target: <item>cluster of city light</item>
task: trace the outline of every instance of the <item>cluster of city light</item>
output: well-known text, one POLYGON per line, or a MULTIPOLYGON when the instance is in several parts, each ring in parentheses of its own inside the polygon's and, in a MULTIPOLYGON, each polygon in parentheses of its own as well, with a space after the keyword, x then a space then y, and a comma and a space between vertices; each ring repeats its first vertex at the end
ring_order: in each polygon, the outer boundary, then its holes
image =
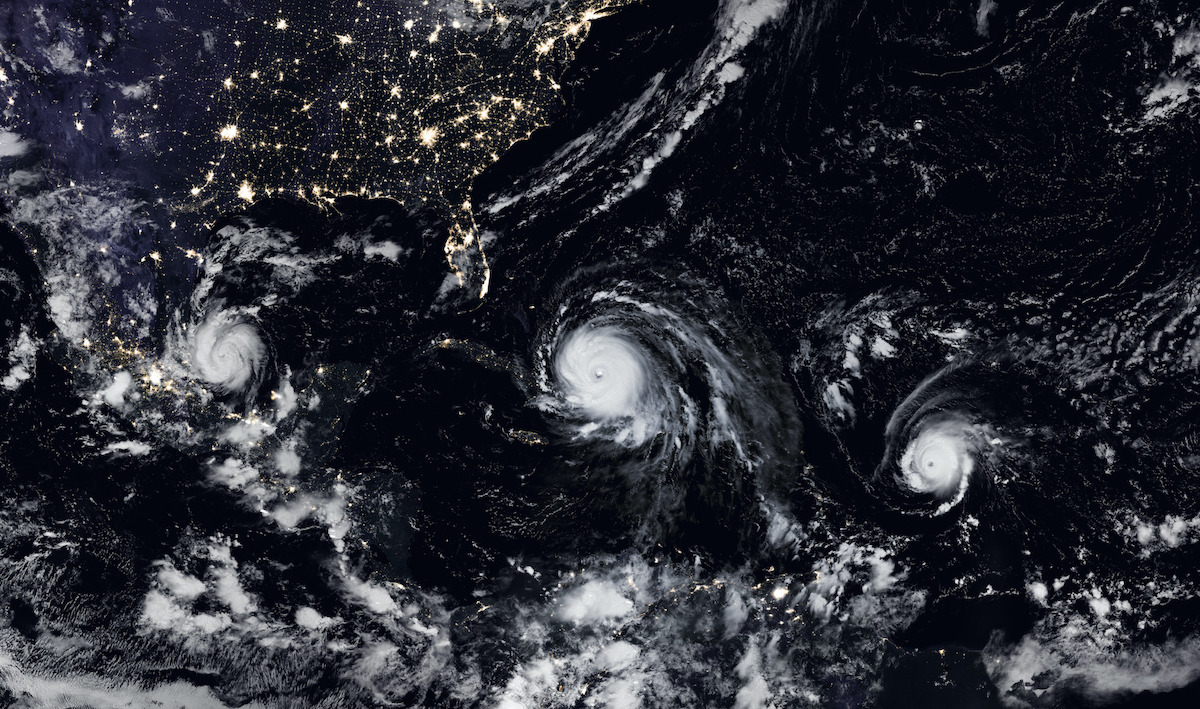
MULTIPOLYGON (((112 136, 152 142, 167 160, 183 161, 193 172, 179 195, 160 191, 157 202, 166 204, 172 230, 180 214, 189 213, 206 226, 258 199, 285 195, 328 206, 341 196, 384 197, 441 211, 447 222, 446 260, 474 298, 486 295, 489 272, 472 217, 471 190, 474 179, 505 152, 548 121, 548 113, 562 98, 558 78, 594 21, 635 0, 574 0, 503 5, 476 0, 452 0, 400 4, 378 0, 349 0, 334 8, 334 16, 317 17, 281 0, 274 11, 220 25, 220 35, 203 41, 227 44, 229 63, 209 75, 197 89, 205 111, 202 129, 179 130, 155 122, 155 113, 133 111, 113 117, 112 136)), ((130 329, 140 324, 114 315, 123 309, 104 297, 96 308, 102 315, 79 343, 109 369, 134 371, 133 384, 147 394, 185 394, 170 377, 160 382, 143 338, 130 329)), ((165 268, 163 251, 153 250, 141 260, 156 269, 165 268)), ((188 258, 202 264, 204 256, 195 249, 178 249, 188 258)), ((74 130, 85 131, 85 111, 75 112, 74 130)), ((12 77, 0 69, 0 84, 9 85, 12 77)), ((131 15, 152 10, 130 4, 131 15)), ((146 80, 164 82, 166 73, 146 80)), ((14 107, 14 94, 2 98, 14 107)))
POLYGON ((339 196, 385 197, 442 210, 451 225, 446 244, 448 262, 457 273, 466 265, 486 272, 486 261, 476 241, 470 198, 472 182, 491 162, 546 122, 547 109, 560 100, 560 86, 556 79, 593 21, 634 0, 587 0, 520 9, 529 16, 508 16, 504 7, 481 0, 405 7, 363 0, 333 19, 293 15, 283 6, 280 12, 242 21, 225 40, 234 44, 237 59, 211 86, 214 158, 197 171, 188 209, 219 214, 260 198, 287 194, 320 204, 332 203, 339 196))

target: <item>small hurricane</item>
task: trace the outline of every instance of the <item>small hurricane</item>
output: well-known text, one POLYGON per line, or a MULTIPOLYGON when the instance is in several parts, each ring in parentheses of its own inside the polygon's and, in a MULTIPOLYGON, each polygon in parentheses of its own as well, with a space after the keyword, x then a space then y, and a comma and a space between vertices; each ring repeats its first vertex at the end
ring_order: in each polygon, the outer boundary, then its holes
POLYGON ((941 499, 946 499, 963 493, 975 464, 973 445, 975 433, 974 427, 969 421, 950 415, 943 420, 927 425, 909 442, 900 461, 901 481, 912 490, 919 493, 930 493, 941 499))
POLYGON ((247 394, 261 378, 268 358, 268 352, 257 326, 244 314, 227 310, 215 310, 194 328, 191 338, 191 362, 195 375, 215 392, 222 395, 247 394))
POLYGON ((968 386, 963 386, 953 369, 932 376, 915 389, 894 411, 885 430, 886 451, 877 476, 883 484, 883 488, 898 498, 900 508, 904 513, 944 514, 962 502, 971 486, 973 478, 987 455, 996 435, 982 413, 979 402, 972 400, 972 394, 980 393, 968 386))

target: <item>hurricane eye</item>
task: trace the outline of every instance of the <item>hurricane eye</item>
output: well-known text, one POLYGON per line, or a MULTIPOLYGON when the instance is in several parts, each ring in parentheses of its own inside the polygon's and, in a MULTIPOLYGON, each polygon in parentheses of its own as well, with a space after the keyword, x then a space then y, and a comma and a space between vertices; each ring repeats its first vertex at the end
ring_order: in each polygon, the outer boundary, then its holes
POLYGON ((930 494, 945 499, 960 493, 974 466, 973 431, 971 424, 965 420, 947 419, 923 426, 908 443, 899 462, 899 479, 904 486, 914 492, 930 494))
POLYGON ((566 334, 559 344, 554 356, 553 366, 559 389, 563 398, 583 415, 599 420, 605 420, 633 416, 641 405, 653 367, 648 353, 619 327, 608 325, 594 327, 585 325, 566 334))

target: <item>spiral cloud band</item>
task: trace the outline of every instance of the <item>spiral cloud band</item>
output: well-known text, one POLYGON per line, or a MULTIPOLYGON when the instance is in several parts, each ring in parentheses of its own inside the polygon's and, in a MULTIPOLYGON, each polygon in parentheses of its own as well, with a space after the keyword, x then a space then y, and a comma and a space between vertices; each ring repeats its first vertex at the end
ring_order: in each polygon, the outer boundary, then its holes
POLYGON ((730 316, 730 306, 713 286, 666 266, 644 266, 613 275, 599 270, 579 272, 554 292, 544 311, 553 314, 540 324, 533 370, 538 392, 531 402, 547 416, 547 428, 560 446, 563 470, 586 471, 589 486, 602 486, 622 501, 616 515, 637 527, 636 534, 648 540, 679 532, 679 520, 695 515, 695 524, 739 530, 756 504, 755 486, 787 466, 792 456, 791 412, 767 343, 730 316))
POLYGON ((237 394, 245 392, 260 376, 267 360, 267 349, 255 325, 238 314, 223 310, 214 312, 195 328, 192 340, 191 363, 197 376, 216 392, 223 394, 237 394))
POLYGON ((885 431, 886 451, 878 469, 879 493, 899 511, 909 514, 938 516, 946 513, 964 500, 975 477, 984 482, 993 471, 995 430, 991 422, 998 414, 987 404, 991 399, 987 392, 988 372, 956 363, 932 375, 913 390, 892 413, 885 431))

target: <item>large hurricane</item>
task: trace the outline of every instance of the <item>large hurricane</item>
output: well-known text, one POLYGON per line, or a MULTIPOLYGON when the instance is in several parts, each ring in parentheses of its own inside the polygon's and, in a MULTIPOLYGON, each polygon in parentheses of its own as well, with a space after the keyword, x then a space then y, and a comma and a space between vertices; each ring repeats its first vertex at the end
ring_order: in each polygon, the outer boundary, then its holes
POLYGON ((652 366, 641 346, 618 327, 587 324, 567 334, 564 338, 554 364, 554 371, 567 401, 581 411, 600 420, 636 415, 646 390, 647 367, 652 366))
POLYGON ((557 433, 564 462, 623 491, 634 526, 650 540, 679 530, 679 521, 708 515, 745 524, 745 511, 754 507, 755 491, 764 479, 780 471, 784 461, 791 458, 798 431, 769 346, 759 334, 749 332, 730 316, 731 307, 710 284, 662 268, 642 267, 619 279, 594 271, 579 273, 560 289, 552 307, 553 316, 542 327, 534 358, 535 405, 549 416, 548 426, 557 433))

